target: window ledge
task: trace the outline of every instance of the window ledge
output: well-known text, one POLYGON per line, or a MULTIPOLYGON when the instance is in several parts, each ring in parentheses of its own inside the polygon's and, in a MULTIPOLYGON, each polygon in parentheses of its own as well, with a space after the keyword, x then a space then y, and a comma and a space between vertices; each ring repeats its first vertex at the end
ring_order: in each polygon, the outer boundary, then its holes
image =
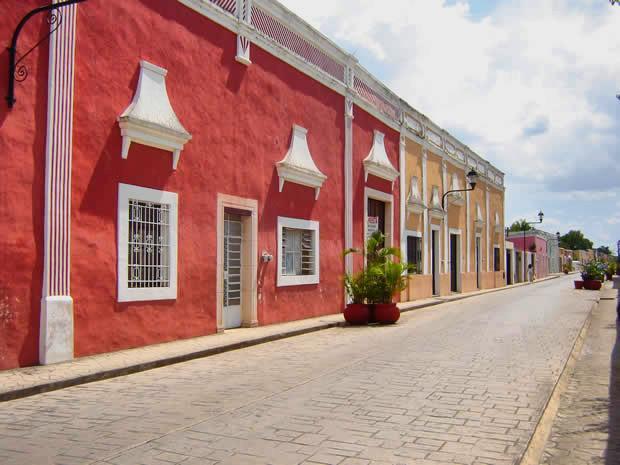
POLYGON ((319 284, 320 280, 318 275, 306 275, 296 276, 282 275, 278 277, 277 287, 283 287, 305 285, 312 285, 319 284))

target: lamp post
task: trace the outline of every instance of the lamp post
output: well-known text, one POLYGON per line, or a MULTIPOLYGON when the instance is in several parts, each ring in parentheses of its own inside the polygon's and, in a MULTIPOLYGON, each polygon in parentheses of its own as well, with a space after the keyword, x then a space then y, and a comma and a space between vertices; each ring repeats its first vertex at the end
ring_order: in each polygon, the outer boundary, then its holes
POLYGON ((445 211, 445 199, 447 195, 458 192, 465 192, 474 190, 477 183, 478 177, 479 177, 476 171, 472 169, 466 176, 469 184, 472 187, 468 189, 457 189, 448 191, 443 194, 441 203, 443 211, 445 211))
MULTIPOLYGON (((523 233, 523 279, 525 282, 526 278, 526 269, 525 262, 526 262, 525 258, 526 246, 525 248, 526 233, 527 229, 525 229, 525 225, 524 224, 523 233)), ((544 213, 540 210, 538 214, 539 220, 540 221, 532 222, 525 222, 525 224, 530 225, 539 224, 543 222, 544 213)))
POLYGON ((562 256, 560 252, 560 240, 561 236, 559 231, 557 232, 556 233, 557 244, 558 256, 558 273, 561 273, 562 271, 562 256))

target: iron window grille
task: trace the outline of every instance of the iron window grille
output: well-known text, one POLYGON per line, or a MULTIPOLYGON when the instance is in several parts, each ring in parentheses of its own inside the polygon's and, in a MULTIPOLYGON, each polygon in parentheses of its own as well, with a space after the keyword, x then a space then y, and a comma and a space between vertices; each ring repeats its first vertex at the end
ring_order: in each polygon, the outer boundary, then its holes
POLYGON ((494 250, 494 271, 496 272, 501 271, 500 268, 500 248, 495 247, 494 250))
POLYGON ((128 288, 152 288, 169 287, 170 283, 170 244, 169 240, 170 234, 170 205, 166 204, 142 201, 135 199, 129 199, 128 253, 128 288))
POLYGON ((315 274, 314 230, 307 230, 288 228, 283 228, 282 235, 282 254, 284 258, 282 262, 282 276, 306 276, 315 274))
POLYGON ((407 236, 407 263, 415 266, 415 270, 411 270, 409 274, 421 274, 422 270, 421 268, 422 258, 422 249, 421 244, 422 242, 420 237, 412 236, 407 236))

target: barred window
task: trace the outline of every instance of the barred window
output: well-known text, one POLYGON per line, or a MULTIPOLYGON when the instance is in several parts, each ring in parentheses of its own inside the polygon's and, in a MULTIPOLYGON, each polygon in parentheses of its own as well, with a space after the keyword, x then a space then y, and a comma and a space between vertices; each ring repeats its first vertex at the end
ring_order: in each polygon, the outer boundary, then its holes
POLYGON ((495 247, 494 250, 494 271, 499 272, 497 271, 501 271, 500 256, 500 249, 499 247, 495 247))
POLYGON ((129 260, 128 267, 128 288, 144 288, 169 287, 169 246, 170 226, 169 219, 170 205, 130 199, 129 204, 128 253, 129 260))
POLYGON ((311 284, 319 283, 319 222, 282 217, 278 217, 278 286, 285 286, 311 284))
POLYGON ((313 249, 314 239, 313 240, 314 231, 289 228, 283 228, 282 239, 282 252, 284 256, 282 274, 288 276, 314 275, 314 253, 313 249))
POLYGON ((409 271, 410 274, 422 274, 422 237, 411 236, 407 236, 407 264, 414 265, 414 269, 409 271))
POLYGON ((175 299, 177 295, 177 219, 178 197, 176 193, 162 191, 124 184, 119 184, 118 227, 118 301, 134 301, 175 299))

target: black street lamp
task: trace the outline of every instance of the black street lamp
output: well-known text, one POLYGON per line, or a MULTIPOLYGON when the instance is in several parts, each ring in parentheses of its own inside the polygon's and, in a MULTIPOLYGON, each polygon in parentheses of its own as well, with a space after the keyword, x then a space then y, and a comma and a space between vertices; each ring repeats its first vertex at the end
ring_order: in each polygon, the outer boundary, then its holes
POLYGON ((561 273, 562 271, 562 256, 560 252, 560 241, 561 237, 560 232, 556 232, 557 246, 558 252, 558 272, 561 273))
POLYGON ((539 220, 540 221, 534 222, 525 222, 523 226, 523 279, 525 282, 526 278, 525 255, 526 249, 525 245, 526 237, 526 233, 527 229, 525 229, 525 224, 530 225, 539 224, 543 222, 544 214, 541 210, 538 214, 539 220))
POLYGON ((442 208, 445 212, 445 199, 447 195, 458 192, 465 192, 474 190, 478 180, 479 176, 475 170, 471 169, 471 171, 466 175, 469 185, 472 187, 468 189, 457 189, 448 191, 443 194, 441 204, 442 204, 442 208))

